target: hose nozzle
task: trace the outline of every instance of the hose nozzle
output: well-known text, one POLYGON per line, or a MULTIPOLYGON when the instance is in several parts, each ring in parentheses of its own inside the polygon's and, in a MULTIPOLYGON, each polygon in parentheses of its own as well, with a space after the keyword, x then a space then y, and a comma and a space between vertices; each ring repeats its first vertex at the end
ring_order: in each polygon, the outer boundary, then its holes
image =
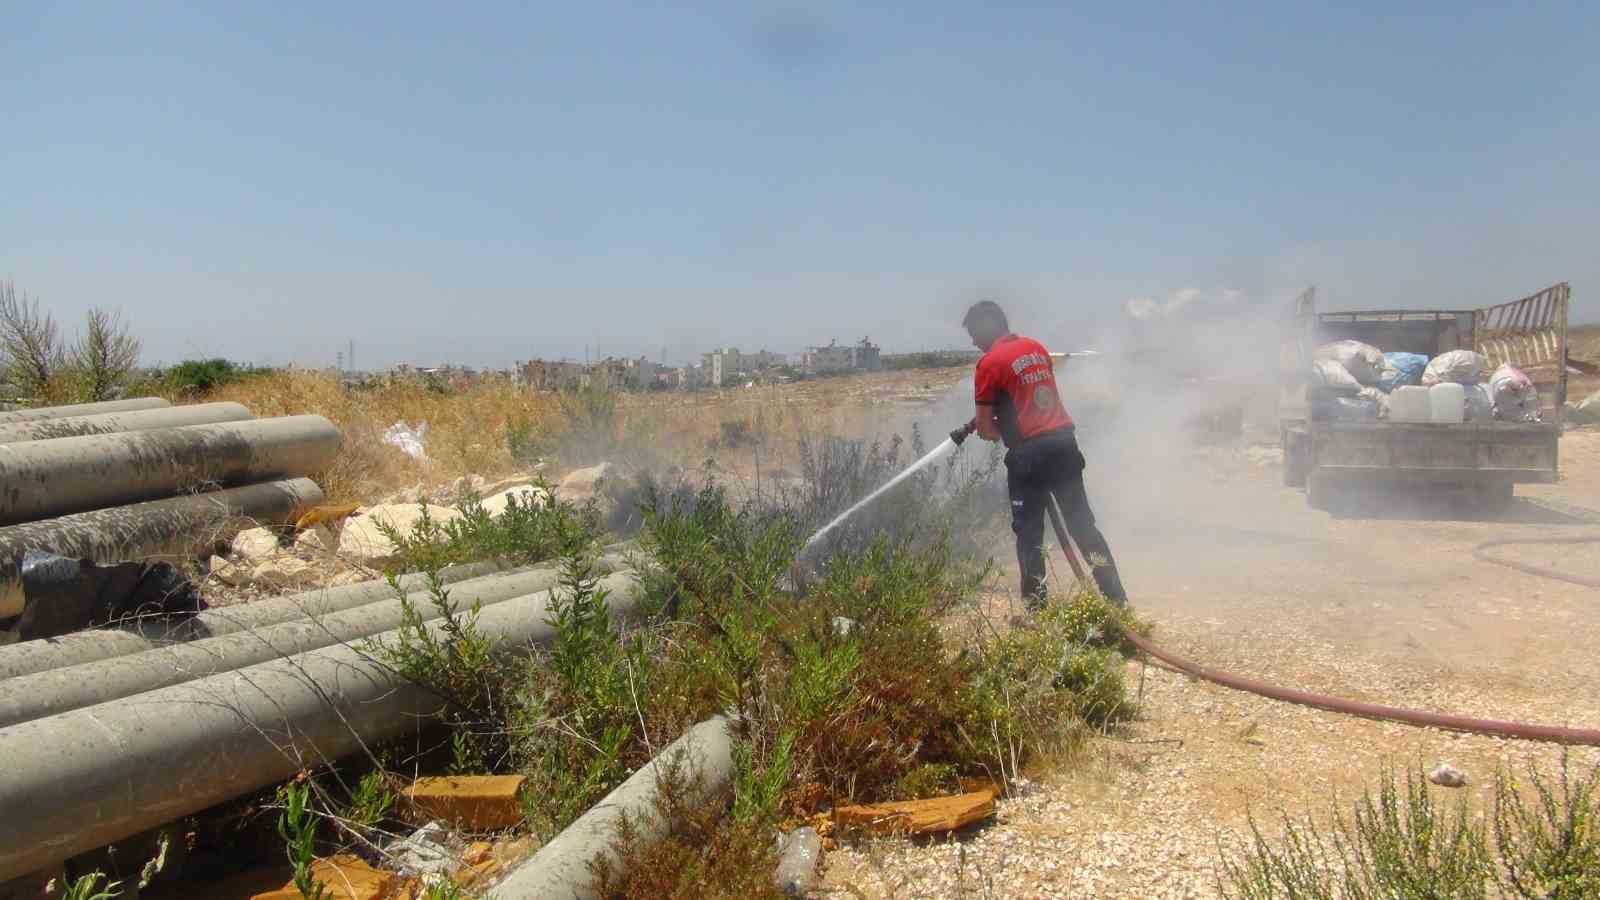
POLYGON ((950 432, 949 437, 953 444, 957 447, 961 447, 965 439, 976 431, 976 420, 975 418, 964 425, 950 432))

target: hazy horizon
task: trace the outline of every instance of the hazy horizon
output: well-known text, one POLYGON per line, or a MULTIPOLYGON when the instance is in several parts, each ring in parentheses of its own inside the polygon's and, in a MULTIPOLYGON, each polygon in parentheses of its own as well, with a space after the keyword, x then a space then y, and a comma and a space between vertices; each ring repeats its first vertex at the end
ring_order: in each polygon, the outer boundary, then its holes
POLYGON ((23 3, 0 12, 6 216, 0 226, 0 275, 47 306, 70 337, 88 306, 119 307, 144 341, 146 362, 220 356, 251 363, 330 366, 352 338, 363 370, 401 362, 503 367, 517 359, 641 355, 681 363, 719 345, 784 352, 869 336, 889 353, 965 346, 959 314, 978 295, 1001 299, 1018 327, 1063 350, 1090 344, 1133 303, 1271 304, 1314 284, 1325 307, 1471 307, 1518 298, 1561 280, 1573 284, 1573 322, 1600 320, 1589 291, 1600 286, 1600 159, 1593 105, 1600 69, 1592 53, 1600 11, 1580 3, 1494 10, 1435 4, 1250 9, 986 7, 940 2, 888 8, 829 2, 646 9, 604 4, 542 8, 493 3, 448 11, 411 4, 278 5, 195 13, 177 4, 23 3))

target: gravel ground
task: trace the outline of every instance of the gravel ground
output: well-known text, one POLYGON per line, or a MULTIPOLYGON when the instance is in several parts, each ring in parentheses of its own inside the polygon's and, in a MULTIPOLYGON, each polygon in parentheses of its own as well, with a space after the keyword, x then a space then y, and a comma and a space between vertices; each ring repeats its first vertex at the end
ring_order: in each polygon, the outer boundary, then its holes
MULTIPOLYGON (((1563 438, 1563 484, 1520 488, 1518 505, 1497 521, 1454 520, 1424 506, 1381 519, 1337 520, 1306 508, 1302 494, 1279 487, 1270 454, 1210 453, 1112 495, 1091 474, 1090 489, 1140 612, 1156 621, 1158 644, 1211 666, 1277 683, 1353 698, 1483 717, 1594 727, 1600 723, 1600 660, 1592 652, 1600 633, 1592 589, 1534 577, 1472 559, 1470 549, 1485 539, 1596 534, 1600 529, 1538 505, 1539 499, 1600 508, 1600 433, 1579 432, 1563 438)), ((1450 762, 1470 776, 1463 793, 1476 805, 1488 799, 1497 767, 1556 764, 1559 747, 1435 731, 1335 715, 1235 692, 1139 662, 1129 662, 1129 684, 1143 683, 1142 715, 1121 733, 1092 741, 1079 757, 1041 773, 1000 804, 994 822, 954 837, 922 842, 882 841, 843 847, 827 855, 823 894, 865 897, 1216 897, 1220 854, 1242 848, 1252 814, 1268 833, 1278 833, 1283 815, 1326 817, 1333 803, 1344 808, 1388 768, 1450 762)), ((1594 575, 1600 560, 1592 546, 1528 549, 1526 560, 1594 575)), ((1573 749, 1574 763, 1600 766, 1600 748, 1573 749)))

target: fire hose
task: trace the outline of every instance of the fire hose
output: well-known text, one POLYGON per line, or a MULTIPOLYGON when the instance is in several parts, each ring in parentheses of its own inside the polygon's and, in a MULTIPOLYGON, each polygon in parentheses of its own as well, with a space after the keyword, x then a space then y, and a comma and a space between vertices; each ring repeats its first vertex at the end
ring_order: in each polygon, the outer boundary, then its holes
MULTIPOLYGON (((1483 719, 1397 707, 1352 700, 1279 686, 1225 672, 1216 671, 1160 648, 1132 629, 1123 629, 1124 637, 1142 652, 1183 673, 1226 687, 1282 701, 1345 714, 1418 726, 1520 739, 1600 746, 1600 730, 1483 719)), ((1600 542, 1600 536, 1533 540, 1498 540, 1479 545, 1474 552, 1478 558, 1534 574, 1599 588, 1600 582, 1542 567, 1495 558, 1484 553, 1487 548, 1512 544, 1568 544, 1600 542)), ((1080 583, 1091 584, 1065 526, 1061 513, 1053 498, 1046 508, 1065 556, 1080 583)))

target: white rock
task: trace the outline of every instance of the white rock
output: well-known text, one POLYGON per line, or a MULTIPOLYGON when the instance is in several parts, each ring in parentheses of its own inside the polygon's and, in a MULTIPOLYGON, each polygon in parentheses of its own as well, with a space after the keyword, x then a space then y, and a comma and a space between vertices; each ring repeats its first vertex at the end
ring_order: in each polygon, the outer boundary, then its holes
POLYGON ((593 498, 598 499, 601 491, 612 475, 613 466, 609 463, 602 463, 596 466, 575 470, 563 478, 556 493, 564 499, 579 502, 593 498))
POLYGON ((244 530, 236 535, 231 544, 231 553, 240 560, 247 563, 256 563, 276 555, 279 550, 279 542, 276 534, 265 528, 256 527, 244 530))
POLYGON ((250 577, 254 583, 279 588, 296 587, 310 583, 318 579, 318 566, 294 556, 285 554, 259 563, 251 570, 250 577))
POLYGON ((537 473, 516 473, 481 485, 478 490, 481 496, 486 497, 499 493, 511 488, 524 486, 533 484, 538 478, 537 473))
POLYGON ((335 552, 338 547, 338 540, 332 531, 325 525, 319 524, 302 531, 296 536, 294 544, 297 549, 302 550, 315 554, 326 554, 335 552))
POLYGON ((234 563, 220 556, 214 555, 209 560, 209 570, 211 575, 224 583, 234 586, 240 586, 249 582, 250 578, 249 569, 234 563))
POLYGON ((520 504, 526 506, 533 502, 544 503, 547 499, 543 491, 535 486, 524 486, 508 489, 481 500, 481 507, 490 517, 496 517, 504 513, 510 504, 511 498, 515 496, 520 504))
POLYGON ((379 564, 394 558, 398 550, 380 528, 381 523, 391 525, 403 535, 410 536, 416 523, 420 520, 424 507, 435 524, 442 525, 461 517, 456 509, 430 505, 425 507, 419 504, 391 504, 372 507, 365 515, 348 519, 340 535, 338 547, 340 556, 367 565, 379 564))
POLYGON ((1457 788, 1465 786, 1468 781, 1467 777, 1464 773, 1447 763, 1442 763, 1427 776, 1430 782, 1443 787, 1457 788))

